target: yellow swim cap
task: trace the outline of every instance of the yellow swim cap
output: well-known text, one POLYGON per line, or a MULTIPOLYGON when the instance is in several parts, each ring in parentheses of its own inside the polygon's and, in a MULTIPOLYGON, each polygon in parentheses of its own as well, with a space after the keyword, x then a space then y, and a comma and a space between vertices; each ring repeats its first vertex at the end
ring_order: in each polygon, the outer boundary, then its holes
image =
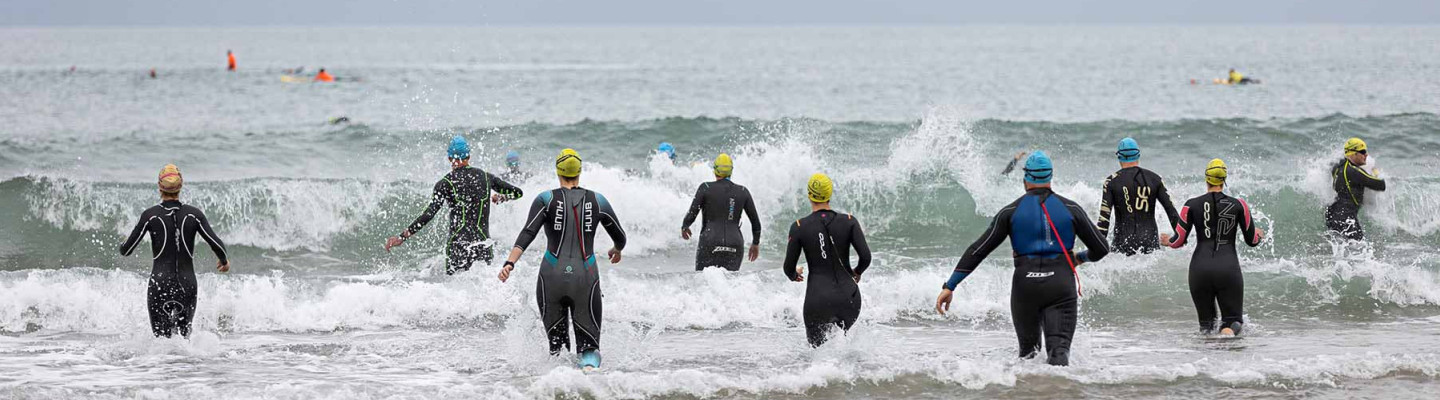
POLYGON ((172 164, 168 164, 160 169, 158 183, 160 191, 167 194, 176 194, 180 192, 183 185, 183 179, 177 166, 172 164))
POLYGON ((571 178, 578 177, 582 169, 582 160, 575 150, 568 148, 563 150, 557 157, 555 162, 557 175, 564 177, 571 178))
POLYGON ((825 203, 830 201, 833 195, 833 184, 830 178, 826 175, 822 173, 816 173, 810 177, 807 186, 807 192, 809 200, 816 203, 825 203))
POLYGON ((713 165, 714 174, 719 177, 728 178, 733 174, 733 161, 728 154, 722 153, 714 160, 713 165))
POLYGON ((1207 184, 1214 186, 1220 186, 1224 184, 1227 178, 1228 174, 1226 165, 1223 160, 1216 158, 1218 159, 1213 159, 1208 163, 1205 174, 1207 184))
POLYGON ((1344 150, 1347 156, 1360 152, 1367 151, 1367 146, 1364 141, 1357 137, 1358 138, 1351 138, 1345 143, 1344 150))

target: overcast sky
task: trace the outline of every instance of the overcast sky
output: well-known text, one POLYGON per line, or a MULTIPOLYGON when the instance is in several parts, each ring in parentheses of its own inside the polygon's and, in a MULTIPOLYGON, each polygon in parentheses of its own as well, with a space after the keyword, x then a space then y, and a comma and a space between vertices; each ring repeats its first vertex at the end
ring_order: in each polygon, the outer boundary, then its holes
POLYGON ((869 24, 1070 23, 1241 24, 1296 23, 1440 24, 1440 0, 1261 0, 1239 1, 1152 0, 747 0, 0 0, 0 25, 103 25, 176 26, 316 25, 714 25, 869 24))

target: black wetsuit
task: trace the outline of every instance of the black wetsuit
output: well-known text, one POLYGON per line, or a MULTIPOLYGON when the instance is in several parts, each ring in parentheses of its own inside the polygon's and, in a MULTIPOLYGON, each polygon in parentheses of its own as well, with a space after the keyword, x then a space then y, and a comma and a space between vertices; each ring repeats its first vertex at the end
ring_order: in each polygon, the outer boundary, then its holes
POLYGON ((688 229, 695 220, 699 212, 703 211, 703 219, 696 258, 696 271, 702 270, 707 267, 719 267, 738 272, 744 255, 744 240, 740 227, 740 212, 743 211, 748 217, 751 227, 751 245, 759 245, 761 227, 754 203, 747 189, 726 179, 720 179, 713 182, 702 183, 698 188, 690 208, 683 220, 682 229, 688 229))
POLYGON ((418 232, 430 222, 443 205, 450 205, 450 227, 446 251, 447 258, 446 273, 450 274, 470 268, 474 261, 482 261, 488 264, 493 258, 493 249, 487 241, 490 237, 489 230, 489 204, 492 190, 512 200, 521 198, 524 194, 520 189, 491 174, 474 167, 461 167, 453 170, 435 184, 431 202, 422 214, 407 229, 404 235, 409 236, 418 232))
POLYGON ((1073 251, 1076 236, 1087 246, 1087 250, 1073 255, 1075 262, 1097 262, 1109 253, 1104 240, 1079 205, 1054 193, 1049 188, 1035 188, 1000 210, 987 229, 966 251, 955 267, 952 277, 945 287, 952 290, 963 278, 973 272, 986 257, 1009 237, 1012 246, 1015 268, 1012 280, 1011 310, 1021 358, 1033 357, 1040 350, 1042 333, 1047 354, 1047 363, 1054 365, 1068 365, 1068 356, 1078 314, 1078 285, 1075 274, 1066 258, 1066 250, 1073 251), (1064 244, 1057 243, 1057 231, 1064 244))
POLYGON ((1133 255, 1137 253, 1149 253, 1160 248, 1154 210, 1157 203, 1164 208, 1170 227, 1179 221, 1179 217, 1161 177, 1153 172, 1136 166, 1122 169, 1106 178, 1102 191, 1098 228, 1102 238, 1109 234, 1112 225, 1111 214, 1114 210, 1114 237, 1111 242, 1111 249, 1125 255, 1133 255))
POLYGON ((857 282, 871 263, 871 253, 859 223, 853 216, 829 210, 821 210, 797 221, 791 226, 783 269, 788 278, 795 280, 797 276, 796 265, 803 249, 809 271, 805 298, 803 306, 803 318, 809 343, 817 348, 824 343, 829 330, 836 326, 848 331, 858 317, 862 303, 857 282), (858 256, 858 262, 852 269, 849 257, 852 246, 858 256))
POLYGON ((1236 334, 1240 333, 1243 316, 1244 281, 1236 249, 1237 228, 1246 244, 1252 247, 1257 246, 1260 240, 1254 225, 1248 205, 1242 200, 1216 191, 1188 200, 1181 212, 1181 218, 1176 227, 1177 236, 1171 244, 1171 248, 1179 248, 1183 246, 1189 233, 1193 230, 1197 237, 1197 245, 1189 267, 1189 284, 1200 327, 1203 332, 1210 333, 1216 329, 1216 307, 1218 303, 1222 323, 1218 328, 1231 328, 1236 334))
POLYGON ((1381 191, 1386 190, 1386 184, 1384 180, 1366 172, 1358 166, 1350 163, 1348 159, 1343 159, 1332 166, 1332 185, 1337 194, 1335 201, 1327 209, 1325 215, 1327 228, 1350 240, 1364 240, 1364 231, 1358 220, 1358 215, 1363 204, 1366 189, 1381 191))
POLYGON ((145 210, 129 236, 119 249, 122 256, 131 256, 146 232, 150 238, 153 261, 151 278, 148 285, 147 301, 152 331, 155 336, 171 337, 175 333, 188 337, 195 310, 197 298, 197 286, 193 263, 196 233, 204 239, 221 262, 228 263, 228 256, 224 244, 214 232, 204 214, 197 208, 183 204, 177 200, 169 200, 145 210))
POLYGON ((543 324, 549 338, 551 354, 558 354, 562 348, 570 348, 569 327, 572 321, 575 326, 576 352, 598 349, 601 330, 602 312, 602 294, 599 282, 599 270, 595 256, 594 241, 597 225, 605 228, 617 250, 623 250, 626 244, 626 236, 612 208, 604 196, 592 191, 577 187, 572 189, 556 189, 540 194, 532 205, 527 222, 516 240, 515 247, 525 250, 543 229, 547 238, 546 252, 538 274, 536 295, 543 324))

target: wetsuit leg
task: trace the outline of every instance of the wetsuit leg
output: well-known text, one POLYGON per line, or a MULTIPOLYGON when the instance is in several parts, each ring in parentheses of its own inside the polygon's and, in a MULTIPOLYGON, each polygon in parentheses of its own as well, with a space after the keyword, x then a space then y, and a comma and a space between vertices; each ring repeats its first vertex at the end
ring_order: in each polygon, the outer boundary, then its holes
POLYGON ((465 271, 469 270, 474 262, 482 257, 484 252, 481 250, 490 250, 477 243, 457 240, 450 242, 447 253, 446 275, 452 275, 461 271, 465 271))
POLYGON ((1012 314, 1020 347, 1020 356, 1024 358, 1033 357, 1040 349, 1042 332, 1047 355, 1047 363, 1054 365, 1068 365, 1068 356, 1078 314, 1078 301, 1073 273, 1063 259, 1017 258, 1012 291, 1012 314))
MULTIPOLYGON (((848 331, 858 318, 862 303, 858 288, 851 280, 849 285, 840 284, 838 288, 834 287, 819 289, 815 286, 808 286, 803 312, 803 318, 806 329, 807 340, 812 347, 818 347, 824 344, 833 330, 838 327, 843 331, 848 331)), ((831 286, 828 282, 825 286, 831 286)))
MULTIPOLYGON (((570 305, 562 295, 552 288, 547 288, 546 280, 542 275, 537 281, 537 300, 542 321, 542 325, 546 332, 548 339, 550 353, 554 355, 559 354, 561 350, 570 347, 569 334, 569 312, 570 305)), ((548 267, 542 265, 542 269, 548 267)))
POLYGON ((580 294, 585 301, 577 301, 571 309, 571 318, 575 327, 575 339, 577 352, 598 349, 601 332, 602 312, 602 295, 599 282, 595 281, 591 286, 588 294, 580 294))
POLYGON ((723 268, 730 271, 738 271, 740 267, 743 256, 740 246, 721 245, 702 243, 697 250, 696 265, 697 272, 705 268, 714 267, 723 268))
POLYGON ((1243 275, 1238 266, 1228 267, 1215 276, 1215 295, 1218 302, 1221 318, 1221 328, 1231 328, 1237 335, 1241 331, 1243 316, 1243 302, 1244 288, 1243 275))
POLYGON ((1189 285, 1192 299, 1197 313, 1200 330, 1204 333, 1210 333, 1215 330, 1216 312, 1216 292, 1210 266, 1191 265, 1189 272, 1189 285))
POLYGON ((1028 359, 1034 357, 1040 349, 1041 343, 1041 316, 1038 308, 1031 305, 1031 301, 1018 293, 1019 287, 1023 275, 1017 271, 1013 279, 1014 283, 1011 301, 1012 319, 1019 345, 1019 357, 1028 359))
POLYGON ((152 274, 147 291, 147 305, 153 334, 158 337, 172 337, 175 333, 185 337, 189 336, 196 303, 196 285, 193 277, 187 280, 172 274, 152 274))
POLYGON ((1363 229, 1358 221, 1358 210, 1353 210, 1338 203, 1332 203, 1327 209, 1325 215, 1327 229, 1337 233, 1343 237, 1350 240, 1364 240, 1364 234, 1363 229))

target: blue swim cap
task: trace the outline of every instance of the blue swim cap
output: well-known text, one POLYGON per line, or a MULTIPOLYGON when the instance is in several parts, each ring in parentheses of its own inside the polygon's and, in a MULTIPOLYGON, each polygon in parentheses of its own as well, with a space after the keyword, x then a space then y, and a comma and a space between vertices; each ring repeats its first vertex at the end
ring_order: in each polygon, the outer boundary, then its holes
POLYGON ((467 141, 461 136, 454 136, 452 139, 448 149, 448 159, 468 159, 470 156, 470 148, 467 141))
POLYGON ((1116 153, 1117 157, 1120 162, 1131 162, 1138 161, 1140 157, 1140 150, 1137 142, 1132 137, 1126 137, 1119 142, 1116 153))
POLYGON ((510 150, 506 155, 506 164, 510 166, 518 166, 520 162, 520 154, 514 150, 510 150))
POLYGON ((674 146, 667 142, 661 142, 657 148, 657 151, 663 153, 667 154, 670 159, 673 160, 676 158, 675 150, 674 146))
POLYGON ((1024 178, 1025 182, 1033 184, 1045 184, 1050 182, 1053 175, 1052 164, 1050 157, 1043 151, 1037 150, 1030 155, 1027 159, 1024 166, 1025 176, 1024 178))

